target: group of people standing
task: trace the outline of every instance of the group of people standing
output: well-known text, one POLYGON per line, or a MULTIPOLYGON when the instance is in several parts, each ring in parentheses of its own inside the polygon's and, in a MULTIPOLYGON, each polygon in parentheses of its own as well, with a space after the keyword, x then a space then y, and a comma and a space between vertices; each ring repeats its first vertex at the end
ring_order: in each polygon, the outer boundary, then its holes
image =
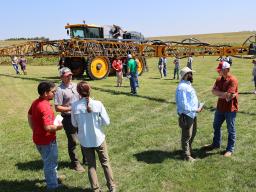
MULTIPOLYGON (((213 124, 213 131, 214 135, 212 143, 203 147, 203 149, 208 150, 219 149, 221 145, 221 127, 224 121, 226 121, 228 132, 228 141, 226 149, 223 155, 226 157, 230 157, 234 152, 236 137, 236 133, 235 124, 236 114, 238 110, 238 82, 235 76, 230 73, 230 64, 225 61, 221 61, 216 69, 219 75, 216 80, 213 86, 212 91, 213 95, 218 97, 217 106, 214 117, 213 124)), ((180 71, 181 80, 176 90, 176 100, 179 125, 181 128, 181 144, 183 152, 183 156, 185 160, 193 162, 195 159, 192 155, 192 143, 196 135, 197 129, 197 114, 202 111, 204 103, 200 103, 197 97, 195 89, 192 87, 193 79, 193 73, 194 71, 187 67, 185 67, 180 71)))
POLYGON ((28 112, 28 121, 33 133, 33 140, 39 153, 40 153, 44 166, 43 168, 48 190, 53 190, 58 189, 61 185, 58 178, 57 168, 58 150, 56 139, 56 131, 60 130, 64 128, 68 142, 68 151, 71 162, 71 167, 80 173, 85 171, 78 158, 75 152, 76 146, 80 143, 83 159, 83 164, 88 165, 88 175, 92 190, 96 192, 100 192, 100 187, 97 176, 96 169, 96 162, 95 151, 97 153, 107 181, 107 185, 110 192, 116 192, 116 186, 113 179, 113 175, 109 160, 105 135, 102 127, 110 123, 109 117, 103 104, 99 101, 95 100, 90 97, 91 90, 90 86, 86 81, 82 81, 77 84, 72 82, 72 73, 69 68, 63 67, 65 68, 60 69, 60 78, 62 82, 57 88, 53 82, 46 81, 39 83, 38 90, 39 98, 33 102, 28 112), (56 112, 60 112, 63 119, 56 123, 53 110, 49 102, 54 99, 55 108, 56 112))
POLYGON ((27 75, 26 67, 27 63, 27 60, 26 59, 23 55, 19 58, 15 56, 14 55, 11 59, 11 63, 16 73, 16 74, 20 74, 19 67, 20 64, 20 68, 25 76, 26 75, 27 75))
POLYGON ((117 87, 121 87, 122 85, 123 75, 125 70, 126 76, 129 78, 130 83, 131 93, 132 95, 136 95, 137 93, 137 88, 139 87, 138 74, 138 62, 139 62, 137 58, 136 58, 130 54, 128 54, 125 62, 123 62, 121 58, 117 58, 113 61, 112 66, 115 71, 116 71, 117 83, 117 87), (124 68, 125 66, 125 69, 124 68))
MULTIPOLYGON (((158 63, 158 67, 160 75, 161 80, 164 76, 165 79, 167 76, 167 58, 165 57, 160 57, 158 63)), ((173 78, 171 79, 177 79, 175 78, 179 79, 180 65, 180 61, 179 57, 175 57, 174 61, 173 59, 174 68, 173 73, 173 78)), ((192 66, 193 60, 192 56, 189 56, 187 62, 187 67, 191 69, 192 69, 192 66)))
MULTIPOLYGON (((71 162, 71 167, 78 172, 85 172, 75 152, 76 147, 80 144, 83 159, 81 163, 88 166, 88 177, 93 191, 100 191, 100 187, 97 176, 96 169, 96 162, 95 151, 97 153, 106 178, 108 188, 110 192, 116 191, 116 186, 114 181, 109 159, 103 126, 111 124, 107 111, 101 102, 91 98, 91 87, 87 82, 82 81, 77 84, 72 82, 72 71, 68 68, 63 66, 60 70, 61 83, 57 88, 53 82, 47 81, 39 83, 38 88, 39 97, 33 102, 28 112, 28 121, 33 133, 33 140, 44 164, 44 173, 48 189, 56 189, 60 187, 59 178, 57 171, 58 148, 56 138, 56 132, 64 128, 67 137, 68 145, 68 152, 71 162), (55 119, 54 112, 49 100, 54 100, 55 108, 56 112, 60 112, 63 119, 56 124, 55 119)), ((221 128, 224 121, 226 121, 228 133, 228 140, 226 148, 223 154, 226 157, 231 157, 235 149, 236 135, 235 121, 238 110, 238 81, 230 72, 231 64, 225 61, 220 61, 216 70, 219 76, 216 79, 212 89, 212 94, 218 98, 216 111, 215 111, 213 123, 213 135, 212 143, 203 147, 204 150, 212 150, 221 148, 221 128)), ((181 144, 184 160, 192 162, 195 161, 192 148, 192 144, 197 132, 197 114, 203 110, 204 103, 199 102, 196 92, 192 85, 194 72, 192 69, 192 58, 189 59, 191 63, 190 67, 184 67, 179 73, 179 59, 175 57, 174 64, 175 64, 174 75, 180 76, 180 81, 176 90, 176 100, 178 119, 178 123, 181 129, 181 144)), ((136 94, 136 88, 138 85, 136 81, 137 75, 137 67, 136 60, 129 54, 127 58, 127 73, 130 79, 131 93, 136 94)), ((118 57, 113 63, 113 67, 116 71, 117 75, 117 86, 122 86, 123 67, 122 60, 118 57)), ((256 60, 253 60, 254 67, 253 72, 256 92, 256 60)), ((162 62, 167 63, 165 57, 162 62)))

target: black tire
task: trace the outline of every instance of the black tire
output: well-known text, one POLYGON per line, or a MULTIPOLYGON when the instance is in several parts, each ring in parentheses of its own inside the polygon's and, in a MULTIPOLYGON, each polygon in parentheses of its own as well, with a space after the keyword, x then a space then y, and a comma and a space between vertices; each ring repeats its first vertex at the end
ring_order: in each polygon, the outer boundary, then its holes
POLYGON ((64 66, 69 68, 72 72, 73 73, 73 77, 78 78, 78 77, 82 77, 84 73, 85 69, 85 64, 86 66, 85 59, 82 57, 68 57, 70 58, 65 58, 64 66))

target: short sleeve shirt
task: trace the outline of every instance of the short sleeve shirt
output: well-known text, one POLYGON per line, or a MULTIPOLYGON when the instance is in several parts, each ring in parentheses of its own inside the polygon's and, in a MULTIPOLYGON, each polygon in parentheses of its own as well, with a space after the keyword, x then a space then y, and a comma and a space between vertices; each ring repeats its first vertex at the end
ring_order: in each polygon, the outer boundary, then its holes
POLYGON ((41 98, 37 98, 32 104, 28 112, 28 114, 32 116, 32 120, 33 138, 33 142, 37 145, 47 145, 49 144, 56 139, 56 133, 54 132, 49 132, 44 129, 44 126, 51 125, 53 125, 54 119, 54 112, 51 105, 48 101, 41 98))
MULTIPOLYGON (((66 106, 71 106, 71 104, 79 99, 79 95, 77 91, 77 84, 71 82, 67 87, 64 83, 62 83, 60 84, 57 89, 56 92, 54 99, 54 101, 55 105, 66 106)), ((71 113, 69 112, 65 112, 67 113, 62 113, 62 115, 66 115, 71 113)))
POLYGON ((238 111, 238 82, 236 78, 234 76, 230 75, 225 79, 223 77, 219 77, 217 78, 215 83, 213 89, 224 92, 232 93, 236 93, 237 94, 235 98, 234 98, 230 101, 226 101, 226 99, 218 98, 217 107, 217 109, 221 112, 234 112, 238 111))
POLYGON ((128 68, 129 68, 131 73, 136 73, 137 69, 136 61, 133 59, 129 59, 128 62, 128 68))

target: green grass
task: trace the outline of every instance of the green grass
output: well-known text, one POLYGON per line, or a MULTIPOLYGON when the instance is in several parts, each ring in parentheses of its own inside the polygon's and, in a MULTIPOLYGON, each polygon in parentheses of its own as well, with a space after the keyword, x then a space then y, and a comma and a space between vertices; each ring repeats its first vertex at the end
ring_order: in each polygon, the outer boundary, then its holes
MULTIPOLYGON (((255 164, 256 152, 255 132, 256 122, 256 96, 252 94, 253 84, 251 75, 252 65, 249 60, 233 59, 232 73, 239 79, 239 90, 240 94, 239 101, 240 110, 237 116, 236 124, 237 128, 237 140, 236 149, 233 157, 226 159, 220 154, 225 148, 227 141, 226 125, 223 125, 223 142, 221 150, 205 153, 200 148, 205 144, 211 143, 212 137, 212 122, 217 98, 211 94, 211 89, 217 75, 215 71, 217 64, 214 57, 194 58, 193 66, 196 71, 193 84, 201 101, 205 101, 205 108, 198 118, 198 132, 193 145, 194 152, 198 160, 193 164, 182 161, 180 157, 180 129, 177 123, 176 107, 174 100, 175 90, 179 81, 169 79, 173 74, 172 58, 168 59, 168 79, 159 79, 157 67, 157 58, 148 60, 150 71, 140 77, 140 87, 138 91, 138 96, 130 96, 129 81, 125 80, 121 88, 115 87, 115 77, 109 77, 105 80, 88 82, 93 86, 92 97, 103 102, 110 116, 111 122, 110 126, 105 129, 109 152, 114 175, 119 191, 128 192, 200 191, 256 191, 256 168, 255 164)), ((41 80, 52 80, 59 84, 55 62, 48 66, 32 66, 28 64, 28 76, 16 75, 11 65, 0 65, 0 77, 1 91, 0 104, 1 108, 0 113, 0 157, 1 161, 0 168, 0 192, 21 192, 44 191, 45 185, 40 157, 31 139, 31 131, 27 122, 27 112, 31 103, 37 96, 36 87, 41 80)), ((64 183, 66 187, 61 191, 84 191, 90 185, 86 174, 79 174, 68 168, 69 158, 67 152, 67 141, 63 130, 58 133, 59 155, 59 173, 67 175, 67 179, 64 183)), ((102 170, 98 162, 98 176, 104 191, 107 191, 102 170)), ((182 59, 180 65, 185 66, 186 60, 182 59)))

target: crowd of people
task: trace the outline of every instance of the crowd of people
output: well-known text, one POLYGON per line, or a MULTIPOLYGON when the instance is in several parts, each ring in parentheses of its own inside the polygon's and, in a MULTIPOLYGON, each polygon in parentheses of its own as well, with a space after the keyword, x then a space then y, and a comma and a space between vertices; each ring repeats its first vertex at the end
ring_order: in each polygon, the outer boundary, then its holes
MULTIPOLYGON (((70 159, 70 167, 78 172, 85 172, 84 165, 88 165, 88 177, 93 191, 100 191, 100 185, 97 177, 95 152, 97 153, 107 182, 107 186, 110 192, 115 192, 117 187, 114 180, 107 149, 107 145, 103 127, 110 124, 110 120, 106 109, 101 101, 96 100, 91 97, 91 87, 87 82, 82 81, 77 84, 72 82, 72 73, 69 68, 64 67, 59 70, 59 76, 62 82, 57 87, 53 82, 45 81, 39 83, 38 88, 39 97, 33 102, 28 112, 28 121, 33 133, 33 140, 44 164, 43 169, 48 190, 60 188, 60 177, 57 171, 58 148, 56 138, 56 132, 64 128, 67 139, 67 149, 70 159), (49 100, 54 100, 55 110, 61 114, 62 119, 57 122, 49 100), (80 162, 75 151, 77 147, 81 147, 82 161, 80 162)), ((217 149, 221 146, 222 131, 221 130, 222 125, 226 120, 228 138, 227 145, 223 156, 228 157, 232 156, 235 150, 236 136, 236 115, 238 111, 238 81, 236 77, 231 74, 231 63, 226 59, 221 58, 216 70, 218 75, 212 89, 212 94, 218 98, 217 105, 214 115, 213 124, 213 142, 202 147, 206 151, 217 149)), ((177 77, 180 81, 177 87, 175 96, 178 118, 178 124, 181 129, 181 139, 182 157, 185 161, 194 162, 196 159, 193 154, 192 145, 197 132, 197 119, 198 113, 202 112, 204 107, 204 103, 199 101, 195 90, 192 85, 194 73, 192 69, 192 57, 188 59, 187 66, 180 70, 180 60, 176 57, 173 62, 174 64, 174 73, 173 80, 177 77)), ((117 78, 117 87, 122 86, 123 72, 125 67, 127 76, 130 80, 131 94, 136 96, 138 84, 138 62, 133 55, 128 54, 127 60, 124 64, 120 58, 116 58, 112 64, 113 69, 115 69, 117 78)), ((159 71, 161 76, 166 76, 167 74, 167 59, 164 57, 159 59, 159 71)), ((253 60, 254 67, 252 72, 255 88, 254 92, 256 95, 256 60, 253 60)))

